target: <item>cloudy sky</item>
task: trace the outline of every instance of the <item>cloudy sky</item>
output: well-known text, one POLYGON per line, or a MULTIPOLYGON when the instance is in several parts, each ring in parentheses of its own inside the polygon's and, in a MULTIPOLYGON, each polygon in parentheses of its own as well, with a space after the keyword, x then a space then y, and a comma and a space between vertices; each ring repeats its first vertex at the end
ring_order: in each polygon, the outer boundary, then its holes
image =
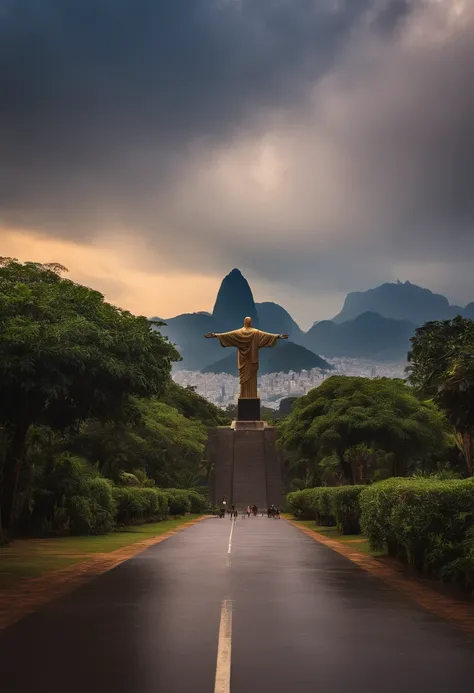
POLYGON ((178 313, 211 309, 222 276, 238 266, 249 280, 257 300, 274 300, 285 306, 304 327, 338 312, 346 293, 400 278, 439 291, 461 304, 474 300, 472 262, 474 243, 474 1, 470 0, 114 0, 0 0, 0 254, 25 260, 56 261, 68 266, 72 278, 101 290, 110 301, 141 314, 169 317, 178 313))

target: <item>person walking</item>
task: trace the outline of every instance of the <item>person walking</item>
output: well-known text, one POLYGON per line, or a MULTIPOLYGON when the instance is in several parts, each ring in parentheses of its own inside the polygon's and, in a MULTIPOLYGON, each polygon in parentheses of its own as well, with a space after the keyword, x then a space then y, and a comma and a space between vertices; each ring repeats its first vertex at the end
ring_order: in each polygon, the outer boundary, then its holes
POLYGON ((251 512, 251 508, 249 504, 247 507, 247 516, 249 519, 251 512))

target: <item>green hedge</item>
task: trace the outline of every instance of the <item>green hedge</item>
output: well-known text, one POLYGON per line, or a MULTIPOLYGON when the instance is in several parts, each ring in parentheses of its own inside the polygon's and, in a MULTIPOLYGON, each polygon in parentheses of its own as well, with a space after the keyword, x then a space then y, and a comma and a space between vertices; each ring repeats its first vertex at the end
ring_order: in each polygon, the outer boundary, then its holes
POLYGON ((377 551, 387 548, 389 555, 407 563, 423 575, 456 582, 465 588, 474 589, 474 479, 462 480, 442 480, 426 478, 392 478, 369 486, 322 487, 290 493, 287 498, 290 511, 298 518, 314 520, 318 524, 326 526, 336 525, 340 534, 352 534, 361 531, 368 538, 371 549, 377 551))
POLYGON ((170 515, 182 515, 188 512, 203 513, 208 510, 208 504, 205 497, 196 491, 179 489, 160 489, 149 486, 136 486, 138 479, 132 474, 122 475, 122 485, 116 485, 96 472, 85 460, 65 453, 52 460, 49 469, 42 474, 42 487, 34 490, 28 504, 25 503, 20 525, 23 534, 40 536, 72 534, 76 535, 103 534, 110 532, 117 526, 165 520, 170 515), (129 483, 132 476, 135 482, 129 483))
POLYGON ((113 493, 117 508, 117 522, 121 525, 126 525, 165 520, 168 514, 169 500, 166 492, 159 489, 126 486, 128 487, 115 487, 113 493))
POLYGON ((308 520, 315 519, 315 511, 312 505, 312 499, 315 489, 306 489, 303 490, 292 492, 287 495, 287 501, 289 512, 299 519, 304 519, 308 520))
POLYGON ((190 512, 195 513, 202 513, 208 511, 208 504, 204 496, 193 490, 175 489, 162 489, 127 486, 114 488, 114 496, 117 506, 117 522, 122 525, 164 520, 169 515, 182 515, 190 512))
POLYGON ((474 566, 474 480, 448 480, 392 478, 365 488, 360 497, 361 517, 361 528, 374 551, 387 546, 389 554, 411 565, 419 572, 425 575, 455 580, 472 587, 474 566))
POLYGON ((69 532, 74 535, 89 534, 104 534, 113 530, 115 526, 116 514, 116 507, 113 495, 113 487, 109 480, 99 477, 91 477, 85 481, 85 494, 70 496, 65 505, 69 518, 69 532))
POLYGON ((360 520, 359 497, 364 486, 342 486, 340 487, 319 487, 290 493, 287 498, 289 509, 297 518, 314 520, 318 525, 327 526, 336 526, 340 534, 360 534, 360 520))

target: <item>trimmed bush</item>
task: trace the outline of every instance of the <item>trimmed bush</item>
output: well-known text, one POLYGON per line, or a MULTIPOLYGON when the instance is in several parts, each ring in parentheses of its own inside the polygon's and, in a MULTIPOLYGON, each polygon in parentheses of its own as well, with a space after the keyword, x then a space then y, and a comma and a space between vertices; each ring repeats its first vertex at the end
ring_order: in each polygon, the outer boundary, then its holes
POLYGON ((191 512, 191 505, 190 492, 183 489, 166 489, 165 492, 168 498, 169 508, 169 515, 182 515, 191 512))
POLYGON ((421 573, 431 576, 460 581, 467 585, 472 581, 474 553, 469 538, 474 530, 474 480, 450 480, 393 478, 378 483, 364 489, 360 496, 362 532, 366 535, 373 550, 379 550, 387 545, 389 554, 407 563, 421 573))
POLYGON ((289 493, 287 497, 288 509, 293 515, 299 519, 304 519, 309 520, 316 519, 314 509, 311 502, 315 489, 306 489, 289 493))
POLYGON ((82 521, 77 514, 77 509, 73 510, 72 500, 77 496, 71 499, 69 510, 70 516, 70 531, 74 534, 104 534, 113 530, 115 526, 116 508, 115 499, 114 501, 112 483, 107 479, 100 477, 92 477, 86 480, 87 495, 86 499, 89 509, 87 515, 90 513, 90 519, 85 527, 86 531, 81 530, 82 521))
POLYGON ((335 520, 337 529, 339 533, 344 535, 353 534, 359 534, 361 530, 360 525, 360 513, 359 498, 364 486, 348 486, 330 488, 331 493, 328 494, 328 500, 331 513, 335 520))
POLYGON ((338 487, 318 487, 290 493, 287 498, 290 510, 297 518, 313 520, 320 526, 336 526, 340 534, 355 534, 360 533, 360 521, 359 496, 364 486, 347 486, 338 487))
POLYGON ((34 490, 28 508, 21 518, 21 527, 25 533, 37 535, 64 534, 104 534, 114 529, 116 511, 112 482, 100 476, 85 460, 63 453, 52 460, 50 467, 44 474, 42 480, 44 487, 34 490))
POLYGON ((210 506, 205 496, 198 492, 193 490, 188 491, 191 507, 191 513, 204 513, 208 511, 210 506))
POLYGON ((115 487, 113 493, 117 506, 117 522, 121 525, 135 524, 158 521, 165 519, 168 514, 168 497, 165 491, 153 488, 131 487, 115 487))

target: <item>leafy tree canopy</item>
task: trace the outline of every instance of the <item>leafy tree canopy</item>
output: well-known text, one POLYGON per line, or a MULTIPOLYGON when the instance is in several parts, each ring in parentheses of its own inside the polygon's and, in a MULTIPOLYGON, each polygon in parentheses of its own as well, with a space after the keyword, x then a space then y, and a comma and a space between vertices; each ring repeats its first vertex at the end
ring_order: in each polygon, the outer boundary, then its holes
POLYGON ((100 293, 63 278, 60 273, 66 270, 58 265, 42 265, 38 263, 23 263, 4 257, 0 262, 0 424, 10 439, 3 469, 2 513, 4 521, 11 524, 14 516, 15 499, 28 428, 31 424, 46 425, 55 430, 66 429, 90 418, 106 421, 125 415, 130 396, 147 397, 163 394, 170 377, 171 363, 180 358, 173 346, 159 332, 153 331, 146 317, 137 317, 106 302, 100 293))
POLYGON ((433 404, 420 402, 403 380, 382 378, 373 380, 359 377, 333 376, 295 402, 291 414, 279 423, 279 444, 286 450, 294 451, 300 459, 304 461, 306 476, 308 463, 316 464, 323 472, 329 470, 333 482, 347 482, 352 483, 356 480, 367 480, 367 474, 381 464, 389 465, 391 475, 402 475, 406 473, 411 463, 444 447, 446 440, 445 423, 442 415, 433 404))
POLYGON ((231 420, 228 413, 214 405, 196 392, 192 386, 182 387, 170 379, 160 400, 177 409, 185 418, 198 420, 209 427, 228 425, 231 420))
POLYGON ((452 320, 430 322, 419 328, 412 340, 412 349, 408 356, 409 380, 416 390, 424 396, 431 397, 445 413, 450 422, 457 432, 458 443, 463 452, 469 471, 474 473, 474 321, 459 316, 452 320))

